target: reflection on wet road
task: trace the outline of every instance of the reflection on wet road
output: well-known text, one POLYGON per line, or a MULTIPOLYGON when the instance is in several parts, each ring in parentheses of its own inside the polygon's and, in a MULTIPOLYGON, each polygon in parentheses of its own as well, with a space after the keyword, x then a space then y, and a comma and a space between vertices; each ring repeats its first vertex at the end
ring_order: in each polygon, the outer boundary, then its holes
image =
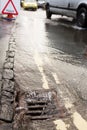
POLYGON ((46 23, 46 28, 47 36, 50 41, 49 44, 50 42, 49 46, 54 47, 52 48, 58 49, 68 54, 73 54, 73 55, 77 54, 81 54, 83 50, 87 43, 86 42, 87 40, 86 33, 85 31, 77 30, 76 30, 72 28, 68 28, 65 26, 59 25, 57 26, 49 24, 51 23, 46 23))
MULTIPOLYGON (((60 17, 58 19, 55 17, 59 17, 57 16, 52 18, 52 20, 48 20, 45 18, 45 14, 41 12, 38 12, 37 15, 39 17, 36 17, 36 13, 32 13, 32 15, 30 19, 29 17, 30 17, 28 13, 29 18, 28 16, 28 18, 25 19, 24 17, 23 21, 25 21, 21 24, 25 24, 26 28, 25 26, 26 31, 26 35, 29 35, 30 35, 30 36, 32 40, 32 38, 34 38, 33 41, 34 39, 33 43, 35 40, 35 44, 39 44, 40 46, 42 45, 46 46, 45 45, 56 49, 64 52, 68 54, 76 55, 77 54, 83 54, 83 52, 87 44, 87 35, 86 37, 87 33, 87 30, 79 28, 76 25, 75 27, 73 22, 72 24, 72 22, 67 19, 69 18, 64 19, 60 17), (27 33, 27 29, 31 30, 30 31, 30 34, 29 33, 28 31, 28 34, 27 33), (29 19, 29 24, 27 27, 26 24, 28 22, 29 19), (34 19, 33 20, 34 15, 36 18, 34 19)), ((29 12, 25 12, 27 13, 29 12)))
POLYGON ((75 59, 77 60, 75 61, 79 60, 81 61, 78 61, 78 62, 83 61, 84 57, 85 52, 86 54, 87 39, 87 30, 85 29, 80 28, 75 25, 75 24, 68 20, 68 18, 64 19, 60 17, 58 18, 60 19, 54 18, 52 18, 51 22, 50 20, 46 20, 45 27, 48 40, 48 46, 54 48, 59 51, 60 51, 60 57, 59 55, 60 58, 58 59, 64 60, 64 59, 68 62, 70 62, 69 59, 70 57, 71 62, 75 59), (62 54, 63 57, 61 57, 62 54))
MULTIPOLYGON (((26 29, 26 35, 25 33, 26 39, 29 35, 32 43, 29 47, 29 45, 28 41, 26 41, 27 43, 25 46, 32 48, 31 45, 32 45, 34 49, 37 46, 38 51, 45 51, 46 48, 47 50, 46 46, 50 48, 50 52, 53 47, 55 50, 54 54, 58 53, 59 56, 55 58, 58 59, 63 60, 67 62, 71 62, 79 63, 85 62, 85 58, 87 58, 83 55, 86 54, 87 40, 87 30, 85 29, 80 28, 75 25, 74 21, 70 18, 63 17, 59 16, 53 16, 51 20, 47 20, 45 15, 45 11, 31 12, 26 11, 26 12, 21 12, 25 14, 26 13, 28 16, 26 19, 24 15, 23 18, 23 23, 21 23, 21 26, 24 26, 24 29, 26 29), (28 26, 26 26, 28 21, 29 19, 29 23, 28 26), (32 17, 31 15, 32 13, 32 17)), ((21 20, 22 22, 22 19, 21 20)))

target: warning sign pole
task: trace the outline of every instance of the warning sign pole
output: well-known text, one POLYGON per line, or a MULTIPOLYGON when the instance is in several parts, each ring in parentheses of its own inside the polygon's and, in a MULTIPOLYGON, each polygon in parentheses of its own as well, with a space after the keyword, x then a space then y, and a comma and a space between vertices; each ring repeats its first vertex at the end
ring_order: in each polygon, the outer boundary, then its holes
POLYGON ((11 21, 16 19, 16 17, 9 13, 10 14, 4 15, 3 14, 1 18, 6 20, 11 21))

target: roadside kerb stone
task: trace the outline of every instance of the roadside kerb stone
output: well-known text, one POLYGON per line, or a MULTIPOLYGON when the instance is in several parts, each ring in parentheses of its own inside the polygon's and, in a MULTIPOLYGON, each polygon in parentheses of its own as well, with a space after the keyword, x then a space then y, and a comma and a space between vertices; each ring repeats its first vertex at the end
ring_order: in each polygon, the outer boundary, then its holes
POLYGON ((0 72, 0 81, 2 81, 2 74, 0 72))
POLYGON ((10 79, 8 80, 13 79, 14 75, 13 72, 14 74, 13 70, 9 69, 4 69, 3 74, 3 79, 10 79))
POLYGON ((14 58, 9 57, 9 58, 6 59, 6 63, 9 62, 14 64, 14 58))
POLYGON ((4 79, 2 82, 3 85, 2 90, 2 97, 1 104, 8 103, 8 102, 13 103, 15 99, 14 94, 15 89, 14 88, 14 82, 7 79, 4 79))
POLYGON ((7 122, 11 122, 13 121, 14 113, 14 102, 15 98, 14 94, 15 96, 14 79, 14 64, 15 50, 15 46, 16 46, 15 42, 15 38, 14 34, 12 34, 9 40, 9 44, 8 49, 6 53, 6 58, 5 62, 3 66, 2 78, 1 93, 1 102, 0 100, 1 105, 0 116, 0 120, 7 122))
POLYGON ((14 53, 15 49, 15 45, 10 44, 9 49, 9 51, 13 51, 14 53))
POLYGON ((2 85, 2 81, 0 81, 0 89, 2 85))
POLYGON ((13 119, 14 114, 13 113, 13 108, 11 104, 10 103, 8 104, 5 103, 1 105, 1 107, 0 120, 2 120, 7 122, 11 122, 13 119))
POLYGON ((14 64, 11 62, 5 62, 4 65, 4 69, 13 69, 14 64))
POLYGON ((15 51, 7 51, 6 57, 8 58, 11 57, 9 58, 14 58, 15 54, 15 51))
POLYGON ((8 91, 9 92, 14 93, 14 82, 10 80, 6 79, 5 78, 2 82, 3 86, 2 90, 4 91, 8 91))
POLYGON ((2 81, 0 81, 0 96, 1 98, 1 93, 2 81))
POLYGON ((4 123, 3 125, 3 122, 0 126, 0 130, 13 130, 12 125, 12 123, 4 123))

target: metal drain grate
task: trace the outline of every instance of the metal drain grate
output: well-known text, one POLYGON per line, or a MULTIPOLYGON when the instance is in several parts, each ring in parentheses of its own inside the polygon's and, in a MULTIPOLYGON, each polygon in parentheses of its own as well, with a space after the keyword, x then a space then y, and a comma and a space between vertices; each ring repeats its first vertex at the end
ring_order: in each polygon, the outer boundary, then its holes
POLYGON ((31 118, 29 119, 36 120, 41 120, 48 119, 53 117, 62 115, 63 113, 63 112, 59 106, 57 100, 57 95, 56 91, 52 90, 43 90, 45 91, 41 90, 37 90, 35 91, 30 91, 25 95, 25 99, 27 104, 27 110, 26 115, 27 115, 31 118))

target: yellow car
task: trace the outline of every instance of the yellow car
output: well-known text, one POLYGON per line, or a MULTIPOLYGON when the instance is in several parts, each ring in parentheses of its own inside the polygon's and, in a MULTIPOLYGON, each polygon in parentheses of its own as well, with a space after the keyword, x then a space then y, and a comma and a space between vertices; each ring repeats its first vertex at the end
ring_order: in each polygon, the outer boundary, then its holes
POLYGON ((23 0, 22 2, 21 0, 21 5, 24 9, 28 9, 37 10, 38 7, 37 2, 36 0, 23 0))

